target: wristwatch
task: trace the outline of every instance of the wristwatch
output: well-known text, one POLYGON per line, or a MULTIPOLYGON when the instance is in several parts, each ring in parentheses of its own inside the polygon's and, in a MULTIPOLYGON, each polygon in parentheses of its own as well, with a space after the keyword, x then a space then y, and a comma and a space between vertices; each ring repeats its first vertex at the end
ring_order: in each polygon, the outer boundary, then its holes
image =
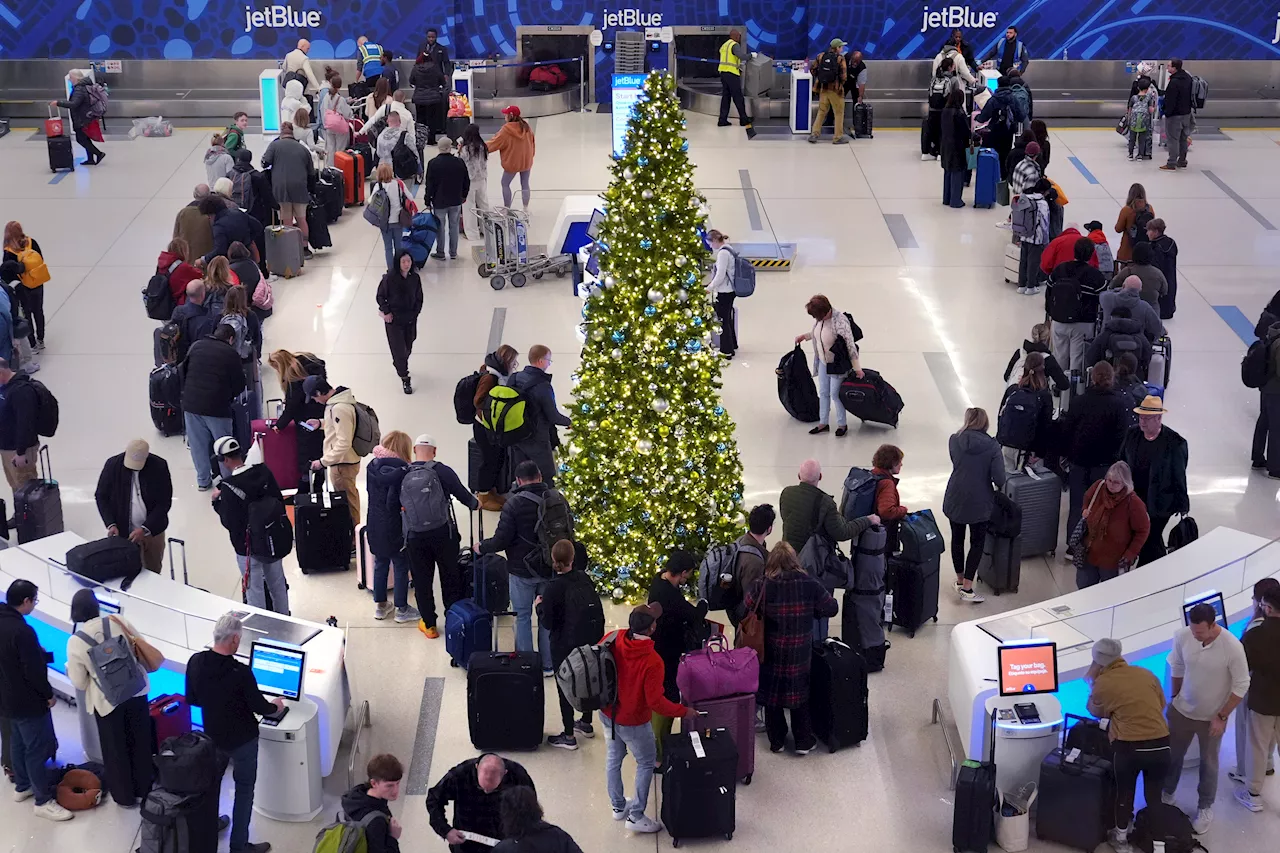
POLYGON ((1218 712, 1216 716, 1221 721, 1225 722, 1229 719, 1229 715, 1225 715, 1221 712, 1218 712))

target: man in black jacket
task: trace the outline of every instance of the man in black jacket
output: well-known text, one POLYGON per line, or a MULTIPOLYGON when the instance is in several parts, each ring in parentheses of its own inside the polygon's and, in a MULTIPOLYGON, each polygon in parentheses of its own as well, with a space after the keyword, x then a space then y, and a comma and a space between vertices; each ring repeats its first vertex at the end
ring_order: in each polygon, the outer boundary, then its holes
POLYGON ((104 465, 95 492, 95 501, 108 536, 125 535, 140 548, 143 568, 156 573, 161 571, 169 513, 172 504, 173 486, 167 462, 161 457, 150 453, 148 442, 136 438, 128 443, 125 452, 109 458, 104 465))
POLYGON ((404 771, 402 763, 393 755, 384 753, 372 757, 366 767, 368 782, 357 785, 345 793, 341 800, 342 812, 349 821, 362 822, 368 815, 381 815, 384 820, 370 819, 364 832, 368 853, 400 853, 401 824, 391 813, 389 803, 398 799, 404 771))
POLYGON ((1192 78, 1183 68, 1183 61, 1178 58, 1172 58, 1168 64, 1172 72, 1167 82, 1164 94, 1163 109, 1165 118, 1168 155, 1168 162, 1159 169, 1166 171, 1174 171, 1178 168, 1186 168, 1190 134, 1193 120, 1193 90, 1194 86, 1192 78))
POLYGON ((571 427, 570 418, 559 411, 548 370, 552 362, 552 353, 548 347, 539 344, 530 347, 527 366, 511 378, 510 386, 523 394, 530 403, 526 410, 526 417, 533 417, 533 434, 512 447, 513 461, 517 463, 526 459, 534 461, 541 471, 543 480, 548 486, 552 485, 555 472, 553 449, 559 442, 556 426, 571 427))
POLYGON ((1163 415, 1168 411, 1159 397, 1150 394, 1134 411, 1138 416, 1139 425, 1128 430, 1121 445, 1120 459, 1128 464, 1132 473, 1135 492, 1145 505, 1150 519, 1150 533, 1139 554, 1139 565, 1146 565, 1165 555, 1164 530, 1173 514, 1187 514, 1190 508, 1186 474, 1189 459, 1188 442, 1172 429, 1162 424, 1163 415))
POLYGON ((204 731, 233 765, 234 801, 231 819, 230 850, 236 853, 269 853, 270 843, 248 843, 257 773, 259 721, 256 716, 277 714, 284 709, 283 699, 267 700, 258 689, 254 675, 247 665, 235 659, 243 633, 243 625, 236 613, 226 613, 214 624, 212 648, 192 655, 186 667, 186 696, 190 704, 202 709, 204 731))
POLYGON ((650 584, 647 602, 659 602, 663 608, 653 634, 654 646, 665 665, 664 688, 668 700, 679 702, 679 692, 675 682, 681 655, 701 646, 706 630, 705 619, 708 609, 707 601, 700 601, 695 605, 689 602, 683 590, 699 563, 692 553, 675 549, 668 556, 666 565, 650 584))
POLYGON ((428 57, 447 76, 452 74, 452 68, 449 60, 447 48, 438 42, 438 31, 435 27, 431 27, 426 30, 424 42, 419 46, 418 55, 428 57))
POLYGON ((1062 454, 1071 464, 1067 478, 1070 490, 1067 535, 1071 534, 1081 517, 1083 496, 1090 485, 1104 477, 1109 466, 1119 459, 1121 445, 1129 424, 1129 397, 1114 389, 1115 375, 1110 363, 1102 361, 1092 367, 1088 389, 1072 402, 1059 430, 1063 440, 1062 454))
POLYGON ((1053 353, 1059 365, 1067 371, 1084 369, 1084 358, 1088 340, 1092 337, 1099 306, 1099 295, 1106 286, 1105 277, 1089 262, 1094 255, 1094 243, 1087 237, 1080 236, 1073 245, 1073 260, 1061 262, 1051 270, 1049 287, 1045 295, 1046 312, 1052 318, 1053 353))
POLYGON ((90 114, 93 103, 89 91, 92 81, 85 78, 84 72, 78 69, 72 69, 67 76, 73 85, 68 100, 51 100, 48 106, 65 108, 69 110, 76 141, 85 149, 87 156, 86 165, 96 165, 105 158, 105 153, 96 147, 87 132, 94 119, 90 114))
POLYGON ((230 325, 222 324, 217 326, 212 334, 193 343, 179 369, 183 383, 182 400, 187 438, 196 473, 198 490, 206 491, 212 488, 211 456, 215 439, 234 434, 232 404, 246 386, 244 373, 238 353, 232 344, 235 333, 230 325))
MULTIPOLYGON (((283 495, 269 468, 264 464, 246 465, 243 451, 235 437, 223 436, 214 441, 213 452, 220 465, 224 465, 230 472, 213 492, 213 506, 230 538, 244 585, 246 604, 289 615, 288 589, 281 559, 286 551, 282 544, 280 555, 258 553, 251 547, 251 524, 278 522, 284 511, 283 495), (260 512, 253 513, 250 509, 261 502, 260 512), (263 589, 270 592, 269 605, 263 589)), ((263 534, 264 530, 253 530, 254 534, 263 534)), ((275 539, 268 535, 257 538, 275 539)))
MULTIPOLYGON (((574 648, 599 642, 604 636, 604 615, 599 596, 586 572, 574 568, 575 548, 570 540, 561 540, 554 545, 551 552, 554 577, 536 601, 540 626, 549 632, 553 667, 557 669, 574 648)), ((554 747, 572 750, 577 748, 576 731, 589 738, 594 736, 590 710, 584 710, 580 720, 575 720, 575 711, 556 680, 563 728, 562 734, 548 736, 547 743, 554 747)))
POLYGON ((454 142, 446 136, 438 139, 439 154, 428 163, 426 170, 424 198, 441 220, 441 226, 438 246, 434 257, 442 260, 445 256, 445 238, 448 237, 448 252, 450 259, 457 259, 457 255, 461 210, 470 190, 470 181, 467 166, 453 151, 454 142))
POLYGON ((429 791, 425 800, 431 828, 451 846, 452 853, 488 853, 492 848, 464 839, 463 830, 498 839, 503 838, 500 810, 502 795, 511 788, 521 786, 534 789, 534 783, 525 769, 516 762, 491 753, 486 753, 477 758, 466 760, 454 766, 429 791), (453 801, 453 823, 446 818, 446 805, 453 801))
POLYGON ((262 245, 264 238, 263 224, 238 207, 234 204, 227 204, 220 199, 210 196, 200 201, 198 208, 201 214, 208 217, 211 225, 213 237, 213 248, 200 259, 200 267, 219 256, 226 256, 232 243, 240 241, 245 247, 262 245))
POLYGON ((37 427, 40 403, 38 393, 30 378, 25 372, 12 370, 7 362, 0 358, 0 384, 3 388, 3 405, 0 409, 0 457, 6 480, 14 492, 28 482, 37 478, 37 459, 40 443, 37 427))
POLYGON ((14 799, 19 802, 35 797, 35 815, 54 821, 68 821, 74 816, 57 804, 46 764, 58 748, 51 710, 56 701, 48 679, 47 666, 53 662, 53 655, 43 649, 34 630, 24 619, 34 611, 38 596, 37 586, 29 581, 18 579, 8 587, 5 604, 0 604, 0 716, 9 721, 13 778, 15 784, 14 799))
POLYGON ((185 359, 192 345, 197 341, 213 332, 218 323, 218 318, 206 304, 207 288, 203 279, 193 279, 186 286, 186 301, 175 309, 169 321, 179 327, 174 361, 179 364, 185 359))

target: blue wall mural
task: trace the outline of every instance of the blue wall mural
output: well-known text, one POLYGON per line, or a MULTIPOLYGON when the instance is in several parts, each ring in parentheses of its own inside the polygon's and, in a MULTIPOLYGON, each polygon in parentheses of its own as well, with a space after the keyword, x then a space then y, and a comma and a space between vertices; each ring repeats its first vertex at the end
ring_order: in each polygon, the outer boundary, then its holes
POLYGON ((304 34, 313 41, 313 58, 353 57, 356 37, 363 32, 403 56, 411 56, 429 24, 438 27, 453 56, 467 58, 515 53, 517 25, 601 25, 630 15, 674 26, 744 23, 752 48, 780 59, 802 58, 837 36, 875 59, 925 58, 935 53, 953 22, 961 22, 980 52, 985 52, 1008 24, 1016 24, 1033 57, 1120 59, 1161 58, 1175 54, 1191 59, 1280 59, 1280 11, 1274 1, 1232 0, 1211 5, 1198 0, 1088 0, 1082 3, 996 0, 972 5, 896 0, 666 0, 642 3, 637 0, 405 0, 398 2, 299 0, 275 5, 256 0, 0 0, 0 59, 41 58, 279 58, 304 34))

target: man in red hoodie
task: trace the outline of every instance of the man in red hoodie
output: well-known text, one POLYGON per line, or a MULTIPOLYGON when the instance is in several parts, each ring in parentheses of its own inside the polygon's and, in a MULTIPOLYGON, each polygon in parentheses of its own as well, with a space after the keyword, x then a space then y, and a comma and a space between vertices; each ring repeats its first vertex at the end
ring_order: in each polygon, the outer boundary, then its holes
POLYGON ((694 712, 669 700, 664 695, 664 664, 654 647, 652 636, 656 623, 662 612, 661 604, 654 602, 635 607, 629 615, 629 630, 611 632, 603 641, 612 639, 618 677, 618 694, 616 707, 601 709, 602 723, 607 739, 606 782, 615 822, 625 820, 628 830, 645 833, 661 832, 662 824, 645 814, 657 753, 651 719, 654 712, 669 717, 683 717, 694 712), (634 800, 625 799, 621 767, 629 748, 636 763, 634 800))
MULTIPOLYGON (((1041 257, 1041 270, 1048 276, 1059 264, 1074 260, 1074 249, 1076 241, 1083 236, 1077 224, 1071 222, 1062 232, 1047 245, 1041 257)), ((1099 266, 1096 254, 1089 258, 1088 263, 1095 268, 1099 266)))

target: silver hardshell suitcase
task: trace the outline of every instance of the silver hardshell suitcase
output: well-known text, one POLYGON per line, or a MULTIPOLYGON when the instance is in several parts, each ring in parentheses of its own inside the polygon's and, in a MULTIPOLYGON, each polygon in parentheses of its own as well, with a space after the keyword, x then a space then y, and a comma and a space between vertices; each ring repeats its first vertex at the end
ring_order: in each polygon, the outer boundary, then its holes
POLYGON ((1057 475, 1045 469, 1024 467, 1017 472, 1008 475, 1003 491, 1022 509, 1021 552, 1022 558, 1043 554, 1054 555, 1058 544, 1062 494, 1061 481, 1057 475))

